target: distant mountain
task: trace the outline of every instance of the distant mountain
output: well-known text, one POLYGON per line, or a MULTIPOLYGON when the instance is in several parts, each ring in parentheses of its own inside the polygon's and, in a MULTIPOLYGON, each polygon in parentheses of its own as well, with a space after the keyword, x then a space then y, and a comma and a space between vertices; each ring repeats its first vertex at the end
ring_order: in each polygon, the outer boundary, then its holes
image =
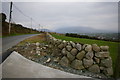
POLYGON ((111 33, 113 31, 101 30, 100 30, 88 27, 82 27, 76 26, 74 27, 63 27, 55 30, 55 32, 62 33, 111 33))
POLYGON ((53 32, 51 30, 47 29, 38 29, 38 31, 42 31, 49 32, 53 32))

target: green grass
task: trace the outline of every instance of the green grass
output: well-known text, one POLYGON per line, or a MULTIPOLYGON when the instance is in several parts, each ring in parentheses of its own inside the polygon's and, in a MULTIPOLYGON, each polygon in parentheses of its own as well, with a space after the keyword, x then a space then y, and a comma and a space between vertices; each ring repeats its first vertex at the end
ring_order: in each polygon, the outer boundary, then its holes
POLYGON ((80 38, 66 37, 68 36, 60 35, 52 34, 52 36, 58 39, 69 41, 77 42, 85 44, 97 44, 99 46, 105 46, 106 45, 110 47, 109 49, 110 53, 111 58, 112 56, 113 63, 113 67, 115 70, 115 64, 118 52, 118 44, 120 44, 120 43, 116 42, 103 41, 99 40, 86 39, 80 38))

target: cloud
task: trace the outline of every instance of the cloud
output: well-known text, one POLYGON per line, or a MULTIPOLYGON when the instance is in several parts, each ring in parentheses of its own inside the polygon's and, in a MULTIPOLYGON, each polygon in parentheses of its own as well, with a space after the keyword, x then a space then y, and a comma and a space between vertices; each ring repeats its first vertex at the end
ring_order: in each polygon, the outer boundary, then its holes
MULTIPOLYGON (((14 3, 17 7, 27 15, 32 16, 30 17, 34 18, 35 22, 33 25, 33 27, 38 28, 39 26, 37 25, 40 24, 45 27, 43 28, 47 28, 53 30, 54 30, 61 27, 76 26, 83 26, 95 28, 97 29, 117 31, 118 29, 118 25, 117 27, 118 21, 117 22, 118 14, 118 9, 117 2, 69 2, 46 2, 17 2, 15 3, 14 3), (36 22, 37 24, 35 24, 36 22)), ((27 25, 30 25, 30 19, 24 16, 15 9, 13 5, 13 19, 17 22, 23 23, 25 25, 29 27, 31 27, 27 25)), ((3 13, 4 11, 7 15, 8 14, 9 8, 8 3, 4 3, 3 6, 3 13)))

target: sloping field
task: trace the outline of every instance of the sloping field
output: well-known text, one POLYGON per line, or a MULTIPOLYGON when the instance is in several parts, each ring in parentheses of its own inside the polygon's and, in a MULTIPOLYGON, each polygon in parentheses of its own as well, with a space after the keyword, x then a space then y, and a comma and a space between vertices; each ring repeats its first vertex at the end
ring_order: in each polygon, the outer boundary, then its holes
POLYGON ((62 35, 52 34, 52 36, 58 39, 67 40, 65 41, 70 41, 77 42, 85 44, 96 44, 100 46, 104 46, 107 45, 111 48, 109 48, 111 58, 112 56, 113 64, 113 68, 115 68, 115 64, 118 52, 118 44, 120 44, 120 43, 114 42, 105 41, 97 40, 88 39, 78 38, 69 37, 62 35))

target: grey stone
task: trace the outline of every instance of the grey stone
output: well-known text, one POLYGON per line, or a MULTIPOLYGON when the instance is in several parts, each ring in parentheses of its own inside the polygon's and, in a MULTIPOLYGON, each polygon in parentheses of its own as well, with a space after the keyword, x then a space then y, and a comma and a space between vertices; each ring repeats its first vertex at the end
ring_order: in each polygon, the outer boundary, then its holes
POLYGON ((61 43, 58 47, 59 49, 63 49, 64 48, 64 44, 61 43))
POLYGON ((105 75, 109 76, 113 75, 113 71, 112 67, 108 68, 105 68, 103 72, 105 75))
POLYGON ((87 68, 91 66, 92 66, 93 62, 93 59, 88 59, 84 58, 83 61, 84 67, 87 68))
POLYGON ((53 40, 53 44, 56 45, 57 45, 57 39, 54 38, 53 40))
POLYGON ((60 45, 62 41, 58 39, 56 42, 58 46, 59 45, 60 45))
POLYGON ((101 51, 100 50, 100 48, 97 44, 93 44, 92 46, 94 51, 97 52, 101 51))
POLYGON ((76 48, 80 51, 82 48, 81 44, 77 43, 76 46, 76 48))
POLYGON ((110 46, 100 46, 101 50, 106 51, 108 51, 109 47, 110 46))
POLYGON ((101 58, 109 57, 109 52, 99 52, 95 53, 95 56, 101 58))
POLYGON ((63 43, 66 43, 65 39, 64 41, 63 39, 63 43))
POLYGON ((104 70, 105 68, 106 67, 101 67, 100 65, 100 70, 104 70))
POLYGON ((112 67, 112 59, 110 57, 106 59, 102 59, 100 65, 108 68, 111 67, 112 67))
POLYGON ((66 46, 66 47, 68 51, 71 51, 72 47, 69 45, 66 46))
POLYGON ((96 73, 100 73, 100 69, 98 65, 96 64, 94 65, 91 66, 91 68, 90 66, 88 70, 91 72, 96 73))
POLYGON ((71 61, 73 61, 75 59, 75 55, 74 57, 70 52, 68 53, 67 54, 67 58, 71 61))
POLYGON ((81 60, 77 60, 77 59, 73 61, 72 60, 71 67, 75 69, 80 69, 78 70, 83 69, 84 69, 84 65, 83 67, 82 62, 81 60))
POLYGON ((87 52, 85 56, 87 59, 92 59, 94 55, 93 52, 87 52))
POLYGON ((36 42, 36 46, 39 47, 40 43, 38 42, 36 42))
POLYGON ((87 45, 85 48, 85 51, 90 52, 92 51, 92 46, 91 45, 87 45))
POLYGON ((76 48, 73 48, 71 51, 72 56, 73 55, 76 55, 78 51, 76 48))
POLYGON ((46 62, 47 63, 49 63, 51 60, 51 58, 48 58, 46 62))
POLYGON ((53 48, 52 53, 51 55, 54 56, 61 56, 62 55, 61 50, 57 48, 53 48))
POLYGON ((36 47, 36 51, 39 51, 40 49, 40 47, 36 47))
POLYGON ((85 44, 81 47, 84 49, 85 49, 85 47, 89 44, 85 44))
POLYGON ((95 62, 99 64, 100 63, 100 59, 96 57, 94 57, 95 62))
POLYGON ((68 58, 64 56, 60 61, 59 60, 60 65, 68 67, 69 66, 69 62, 68 58))
POLYGON ((74 46, 75 48, 75 43, 71 41, 70 42, 73 48, 74 46))
POLYGON ((60 58, 58 57, 56 57, 56 59, 55 57, 53 61, 55 62, 59 62, 60 58))
POLYGON ((63 48, 62 50, 62 54, 65 55, 67 54, 67 52, 66 48, 63 48))
POLYGON ((65 48, 67 45, 67 41, 63 40, 63 44, 65 48))
POLYGON ((36 51, 36 54, 40 54, 40 51, 36 51))
POLYGON ((80 60, 83 59, 84 55, 85 55, 85 51, 83 50, 84 51, 80 51, 76 56, 76 58, 80 60))

